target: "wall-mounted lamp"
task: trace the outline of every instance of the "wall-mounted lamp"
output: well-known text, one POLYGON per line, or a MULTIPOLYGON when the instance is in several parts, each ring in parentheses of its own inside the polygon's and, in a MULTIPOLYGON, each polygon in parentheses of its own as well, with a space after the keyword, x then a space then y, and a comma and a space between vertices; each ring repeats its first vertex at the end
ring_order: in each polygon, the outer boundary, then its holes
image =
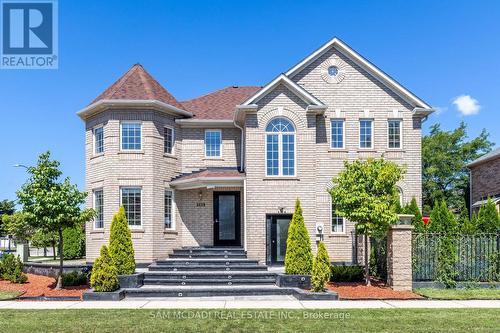
POLYGON ((202 201, 203 197, 203 193, 202 190, 199 190, 198 194, 199 200, 200 201, 202 201))

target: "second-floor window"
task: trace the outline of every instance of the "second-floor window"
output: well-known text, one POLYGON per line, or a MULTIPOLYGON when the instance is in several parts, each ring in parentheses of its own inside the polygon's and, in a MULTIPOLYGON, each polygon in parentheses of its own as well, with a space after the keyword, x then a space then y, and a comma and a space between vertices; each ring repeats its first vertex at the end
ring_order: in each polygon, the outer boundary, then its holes
POLYGON ((373 148, 373 122, 372 120, 368 120, 364 119, 366 120, 360 120, 359 141, 359 146, 360 148, 369 149, 373 148))
POLYGON ((142 124, 139 122, 123 122, 121 125, 121 150, 142 150, 142 124))
POLYGON ((394 120, 392 119, 388 121, 388 148, 401 148, 401 121, 399 120, 394 120))
POLYGON ((205 156, 208 157, 221 157, 221 131, 219 130, 206 130, 205 133, 204 143, 205 147, 205 156))
POLYGON ((344 120, 338 119, 333 119, 335 120, 331 120, 331 148, 337 149, 342 148, 344 148, 344 120))
POLYGON ((174 129, 170 127, 165 127, 164 130, 164 153, 169 154, 173 154, 174 142, 174 129))
POLYGON ((141 192, 142 192, 140 187, 123 187, 119 190, 121 190, 121 203, 125 210, 126 216, 129 226, 134 227, 141 227, 141 192))
POLYGON ((292 123, 287 118, 279 117, 270 121, 266 127, 266 176, 295 176, 295 129, 292 123))
POLYGON ((93 132, 94 132, 94 154, 99 154, 104 152, 104 137, 103 126, 99 126, 101 127, 96 127, 93 132))
POLYGON ((93 194, 94 198, 94 209, 96 213, 96 215, 94 221, 94 229, 100 229, 104 228, 104 214, 103 216, 104 200, 103 191, 104 190, 100 189, 98 190, 94 190, 93 194))

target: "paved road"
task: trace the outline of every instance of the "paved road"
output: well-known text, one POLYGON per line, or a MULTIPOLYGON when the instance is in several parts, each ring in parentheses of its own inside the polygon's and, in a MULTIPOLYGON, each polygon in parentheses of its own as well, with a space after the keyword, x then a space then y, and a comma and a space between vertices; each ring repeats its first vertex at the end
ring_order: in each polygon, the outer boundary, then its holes
POLYGON ((0 310, 5 309, 365 309, 388 308, 500 308, 500 300, 468 300, 464 301, 456 300, 452 301, 428 300, 360 301, 299 301, 289 296, 280 296, 256 297, 250 296, 246 297, 225 297, 195 298, 143 298, 125 299, 121 301, 7 301, 0 301, 0 310))

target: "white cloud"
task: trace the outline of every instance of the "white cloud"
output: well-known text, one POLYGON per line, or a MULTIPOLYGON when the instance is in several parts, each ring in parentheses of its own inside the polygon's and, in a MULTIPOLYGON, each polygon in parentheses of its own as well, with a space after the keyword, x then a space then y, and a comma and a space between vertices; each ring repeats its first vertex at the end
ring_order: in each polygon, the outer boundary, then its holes
POLYGON ((458 112, 465 116, 470 115, 474 115, 478 113, 481 107, 481 106, 478 101, 469 95, 460 95, 454 99, 452 103, 457 107, 458 112))

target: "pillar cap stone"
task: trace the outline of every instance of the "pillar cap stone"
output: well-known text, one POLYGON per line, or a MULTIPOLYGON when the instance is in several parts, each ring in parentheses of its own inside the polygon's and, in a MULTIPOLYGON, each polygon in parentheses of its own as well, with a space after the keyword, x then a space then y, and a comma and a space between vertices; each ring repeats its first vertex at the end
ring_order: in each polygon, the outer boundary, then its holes
POLYGON ((414 226, 412 225, 392 225, 391 224, 390 229, 401 230, 410 230, 414 229, 414 226))

